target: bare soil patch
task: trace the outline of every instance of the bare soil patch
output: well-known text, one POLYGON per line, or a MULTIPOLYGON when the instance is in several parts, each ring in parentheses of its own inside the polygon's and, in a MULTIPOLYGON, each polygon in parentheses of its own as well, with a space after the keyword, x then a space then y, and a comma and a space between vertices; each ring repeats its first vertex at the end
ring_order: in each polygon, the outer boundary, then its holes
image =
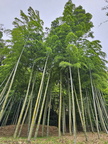
MULTIPOLYGON (((77 135, 76 140, 78 144, 108 144, 108 134, 104 133, 101 132, 100 134, 100 138, 98 138, 98 134, 97 133, 87 132, 88 141, 86 141, 85 136, 83 132, 81 132, 77 133, 77 135)), ((67 136, 63 136, 64 139, 69 139, 67 140, 71 142, 68 144, 71 144, 72 140, 74 139, 73 136, 69 136, 69 134, 65 135, 67 136)))
MULTIPOLYGON (((40 124, 39 131, 39 135, 38 133, 39 138, 36 139, 32 139, 30 143, 31 144, 73 144, 74 137, 69 135, 69 133, 66 133, 65 136, 58 137, 57 134, 58 136, 58 128, 54 126, 49 126, 49 137, 41 137, 42 135, 42 127, 40 124)), ((16 126, 14 125, 8 125, 10 126, 6 126, 0 127, 0 144, 28 144, 27 139, 28 130, 28 126, 26 125, 25 124, 22 129, 21 136, 19 137, 23 137, 25 138, 13 139, 12 135, 13 136, 15 129, 16 126)), ((77 135, 76 139, 77 143, 78 144, 108 144, 108 134, 102 133, 100 133, 100 139, 98 139, 98 137, 97 133, 95 133, 87 132, 88 140, 87 142, 85 139, 85 137, 83 132, 78 132, 77 135)), ((46 136, 47 128, 47 126, 45 126, 45 131, 44 136, 46 136)), ((33 134, 35 133, 34 131, 33 134)))
MULTIPOLYGON (((9 126, 4 126, 0 127, 0 136, 3 137, 8 137, 13 136, 16 126, 14 125, 7 125, 9 126)), ((58 128, 54 126, 49 126, 49 136, 57 136, 58 132, 58 128)), ((20 138, 21 137, 27 137, 28 133, 28 128, 29 130, 28 125, 23 125, 21 132, 20 138)), ((42 136, 42 125, 40 125, 39 129, 38 136, 42 136)), ((44 136, 46 136, 47 130, 47 126, 44 126, 44 136)), ((33 137, 35 132, 36 127, 36 125, 33 132, 33 137)))

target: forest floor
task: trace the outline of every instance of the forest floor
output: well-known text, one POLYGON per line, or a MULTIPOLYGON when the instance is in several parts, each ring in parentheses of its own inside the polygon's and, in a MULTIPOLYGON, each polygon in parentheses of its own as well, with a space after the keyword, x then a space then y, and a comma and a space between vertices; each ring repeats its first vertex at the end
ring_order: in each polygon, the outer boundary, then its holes
MULTIPOLYGON (((53 126, 50 126, 49 129, 49 136, 47 137, 45 136, 46 134, 47 126, 45 126, 45 134, 44 137, 41 137, 42 133, 41 130, 42 132, 42 126, 40 126, 39 131, 38 138, 36 139, 32 138, 30 143, 29 141, 28 143, 26 136, 27 138, 27 133, 28 129, 26 125, 24 125, 22 130, 21 137, 19 138, 15 138, 15 139, 12 137, 15 129, 15 125, 10 125, 8 126, 0 127, 0 144, 73 144, 73 136, 70 136, 67 132, 65 136, 58 137, 57 134, 58 134, 58 130, 57 127, 53 126)), ((83 132, 78 132, 77 135, 77 139, 76 137, 77 143, 78 144, 108 144, 108 134, 102 133, 100 133, 100 139, 98 139, 98 137, 97 133, 93 133, 89 132, 87 133, 88 139, 87 143, 85 140, 85 137, 83 132)))

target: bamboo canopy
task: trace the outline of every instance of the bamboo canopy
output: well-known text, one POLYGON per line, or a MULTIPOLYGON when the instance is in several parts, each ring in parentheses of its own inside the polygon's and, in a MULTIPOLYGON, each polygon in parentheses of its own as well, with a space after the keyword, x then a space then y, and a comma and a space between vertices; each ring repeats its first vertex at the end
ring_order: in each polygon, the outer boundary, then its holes
POLYGON ((74 136, 74 143, 76 143, 77 131, 83 131, 86 141, 88 140, 87 132, 96 132, 99 139, 101 131, 108 133, 108 120, 107 91, 108 83, 107 81, 108 77, 104 52, 102 52, 100 43, 98 40, 90 41, 86 37, 94 37, 91 29, 93 25, 91 21, 92 16, 84 10, 81 6, 77 7, 69 0, 64 7, 63 16, 58 18, 52 22, 50 30, 48 28, 45 34, 43 31, 43 22, 40 18, 39 13, 36 13, 30 6, 27 16, 22 10, 20 13, 22 19, 15 18, 14 24, 15 28, 11 32, 12 38, 10 41, 11 45, 6 45, 4 54, 7 56, 0 67, 0 76, 6 80, 1 84, 0 91, 0 125, 3 126, 9 124, 15 124, 16 128, 14 134, 14 138, 20 137, 23 125, 27 123, 28 129, 27 134, 28 142, 33 137, 37 138, 39 130, 39 126, 42 125, 42 135, 50 136, 49 126, 54 125, 58 127, 58 136, 64 135, 68 132, 69 134, 74 136), (47 124, 47 133, 44 133, 44 128, 47 124), (52 120, 52 111, 55 118, 52 120), (5 70, 6 78, 2 70, 5 70))

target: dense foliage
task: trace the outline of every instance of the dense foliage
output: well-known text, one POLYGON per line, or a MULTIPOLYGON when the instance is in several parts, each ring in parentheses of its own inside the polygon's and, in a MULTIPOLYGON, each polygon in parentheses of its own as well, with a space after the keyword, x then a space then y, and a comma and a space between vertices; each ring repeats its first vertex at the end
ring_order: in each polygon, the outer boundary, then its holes
MULTIPOLYGON (((38 11, 34 11, 31 7, 29 7, 27 16, 23 11, 20 11, 21 19, 15 18, 14 23, 13 21, 14 27, 10 32, 11 38, 5 45, 2 39, 2 32, 0 32, 0 47, 1 51, 0 58, 0 79, 1 85, 0 89, 1 93, 0 98, 0 108, 1 110, 0 115, 1 125, 12 124, 17 124, 14 137, 20 136, 21 127, 19 131, 19 125, 27 122, 29 131, 28 134, 28 139, 30 140, 36 122, 38 127, 36 128, 35 137, 37 137, 39 125, 43 124, 42 135, 44 135, 44 125, 47 124, 47 128, 50 125, 58 125, 58 132, 60 137, 61 131, 64 135, 67 129, 70 134, 74 133, 74 139, 76 139, 76 130, 83 130, 87 141, 87 131, 97 131, 99 137, 99 131, 108 131, 108 116, 106 108, 108 103, 107 102, 108 85, 107 78, 108 80, 106 62, 105 58, 106 54, 102 50, 101 44, 99 40, 88 40, 94 38, 92 30, 93 24, 91 20, 92 19, 92 15, 84 10, 82 6, 77 7, 69 0, 64 7, 63 15, 60 17, 55 19, 45 33, 43 31, 43 21, 40 19, 38 11), (104 103, 106 97, 106 104, 104 103)), ((47 136, 50 133, 47 129, 47 136)))

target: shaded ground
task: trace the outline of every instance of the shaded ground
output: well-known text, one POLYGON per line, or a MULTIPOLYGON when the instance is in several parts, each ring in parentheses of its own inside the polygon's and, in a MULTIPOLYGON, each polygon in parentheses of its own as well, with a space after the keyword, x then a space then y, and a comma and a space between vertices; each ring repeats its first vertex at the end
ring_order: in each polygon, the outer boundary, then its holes
MULTIPOLYGON (((23 129, 22 130, 21 137, 24 137, 22 138, 18 138, 16 139, 12 138, 15 128, 15 126, 13 125, 10 126, 0 127, 0 144, 73 144, 73 136, 71 136, 68 134, 65 135, 67 136, 57 137, 58 131, 57 127, 51 126, 49 128, 49 132, 50 136, 48 137, 41 137, 42 131, 41 133, 42 129, 42 126, 40 126, 39 130, 39 134, 37 139, 32 139, 30 143, 29 141, 28 143, 27 138, 23 138, 27 136, 27 132, 28 130, 27 125, 24 125, 23 129)), ((98 139, 98 137, 97 133, 93 133, 89 132, 87 133, 88 137, 88 142, 85 141, 85 138, 84 133, 80 132, 82 133, 78 133, 77 136, 76 141, 77 139, 77 144, 108 144, 108 134, 102 133, 100 133, 100 139, 98 139)), ((45 125, 45 134, 46 132, 47 127, 45 125)))
MULTIPOLYGON (((0 127, 0 136, 3 137, 8 137, 13 136, 15 129, 16 126, 14 125, 8 125, 10 126, 6 126, 0 127)), ((58 128, 54 126, 49 126, 49 136, 55 136, 56 135, 57 137, 58 132, 58 128)), ((28 133, 28 126, 26 125, 25 124, 22 128, 21 135, 19 136, 23 137, 27 137, 28 133)), ((42 136, 42 127, 40 124, 38 136, 42 136)), ((46 136, 47 128, 47 126, 45 126, 44 129, 44 136, 46 136)), ((34 130, 33 135, 35 132, 34 130)), ((35 128, 34 129, 35 131, 35 128)))

